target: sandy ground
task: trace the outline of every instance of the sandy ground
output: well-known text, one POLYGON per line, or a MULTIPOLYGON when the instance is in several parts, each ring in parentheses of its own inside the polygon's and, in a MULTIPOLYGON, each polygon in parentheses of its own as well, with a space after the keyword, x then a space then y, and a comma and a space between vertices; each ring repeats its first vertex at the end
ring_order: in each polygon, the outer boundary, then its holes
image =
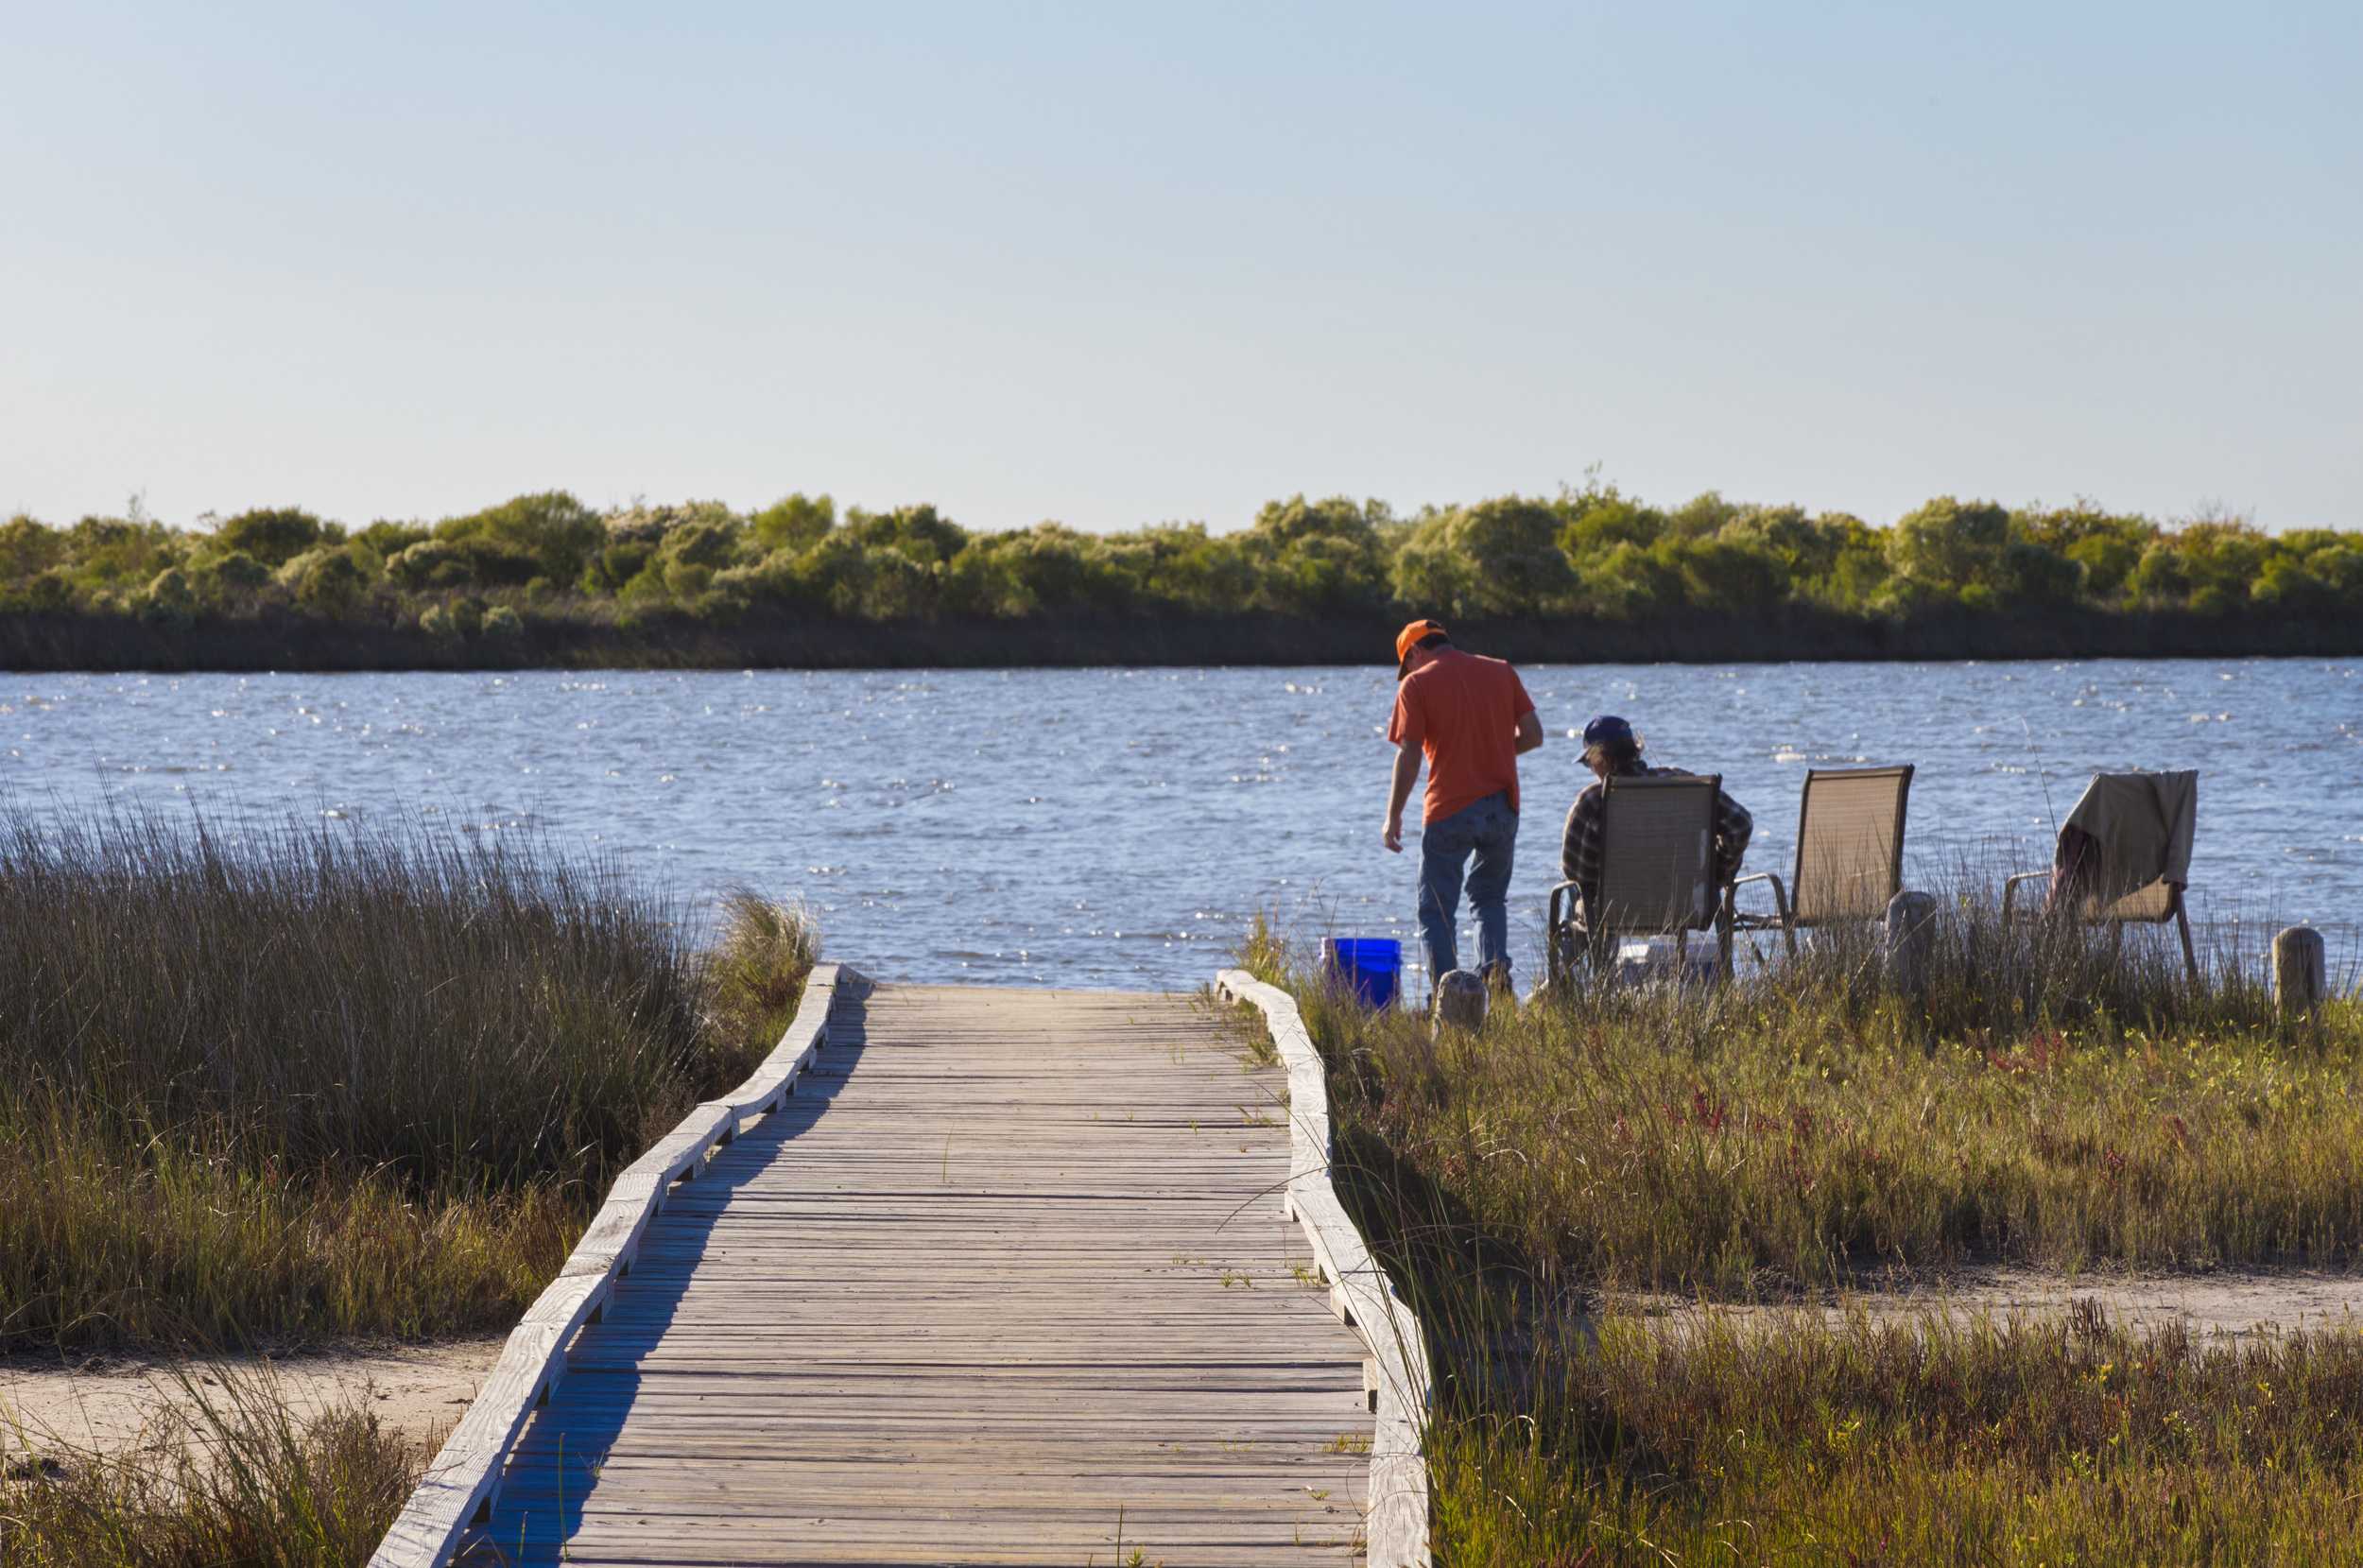
POLYGON ((1988 1268, 1958 1272, 1941 1284, 1905 1289, 1867 1289, 1781 1306, 1705 1305, 1669 1297, 1626 1299, 1621 1304, 1678 1321, 1705 1313, 1746 1319, 1817 1312, 1835 1324, 1858 1308, 1875 1317, 1943 1315, 1955 1318, 2057 1316, 2078 1301, 2094 1301, 2113 1318, 2151 1330, 2178 1320, 2199 1332, 2249 1336, 2298 1329, 2363 1330, 2363 1276, 2313 1272, 2225 1271, 2161 1276, 2091 1273, 2071 1277, 2039 1271, 1988 1268))
MULTIPOLYGON (((2077 1275, 1985 1268, 1955 1275, 1943 1284, 1904 1289, 1867 1289, 1789 1305, 1701 1305, 1672 1297, 1630 1297, 1605 1305, 1647 1313, 1671 1327, 1705 1315, 1768 1321, 1812 1312, 1836 1324, 1856 1308, 1877 1317, 1942 1314, 1958 1318, 2058 1315, 2078 1301, 2096 1300, 2112 1317, 2151 1328, 2180 1320, 2199 1331, 2247 1336, 2302 1328, 2363 1330, 2363 1276, 2303 1272, 2238 1272, 2167 1276, 2077 1275)), ((311 1352, 274 1359, 201 1364, 190 1370, 212 1393, 224 1376, 267 1374, 294 1407, 309 1412, 343 1402, 366 1404, 388 1425, 431 1453, 456 1423, 498 1356, 503 1338, 488 1336, 436 1345, 311 1352)), ((29 1438, 43 1449, 124 1453, 154 1441, 159 1412, 188 1398, 171 1365, 125 1358, 74 1368, 48 1357, 0 1358, 0 1455, 22 1455, 29 1438)))
MULTIPOLYGON (((456 1423, 500 1353, 503 1337, 487 1336, 422 1347, 377 1347, 194 1365, 187 1370, 210 1398, 224 1387, 223 1377, 266 1375, 293 1407, 308 1413, 344 1403, 364 1404, 387 1425, 431 1452, 456 1423)), ((76 1367, 47 1356, 0 1357, 0 1453, 22 1454, 28 1441, 43 1449, 122 1453, 153 1441, 158 1413, 189 1398, 182 1377, 166 1362, 125 1358, 76 1367)))

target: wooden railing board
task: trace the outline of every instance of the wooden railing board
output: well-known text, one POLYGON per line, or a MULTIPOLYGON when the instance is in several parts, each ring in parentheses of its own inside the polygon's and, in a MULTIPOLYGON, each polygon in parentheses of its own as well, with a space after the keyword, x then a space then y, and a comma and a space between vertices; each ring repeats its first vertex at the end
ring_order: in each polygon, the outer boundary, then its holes
POLYGON ((372 1557, 369 1568, 440 1568, 474 1525, 489 1515, 506 1460, 526 1422, 566 1373, 565 1353, 578 1332, 603 1312, 617 1282, 628 1276, 642 1238, 675 1181, 696 1180, 716 1151, 758 1119, 784 1107, 797 1077, 813 1063, 823 1043, 837 988, 866 983, 849 965, 821 964, 808 977, 798 1009, 780 1042, 750 1077, 722 1098, 702 1103, 618 1176, 593 1222, 555 1279, 513 1329, 492 1372, 372 1557))
POLYGON ((1429 1568, 1429 1483, 1421 1442, 1434 1387, 1420 1325, 1343 1208, 1332 1180, 1334 1150, 1324 1067, 1291 995, 1239 970, 1227 970, 1216 977, 1219 995, 1259 1008, 1288 1077, 1292 1162, 1285 1206, 1308 1238, 1337 1314, 1361 1336, 1371 1356, 1366 1377, 1377 1420, 1372 1445, 1366 1536, 1369 1568, 1429 1568))

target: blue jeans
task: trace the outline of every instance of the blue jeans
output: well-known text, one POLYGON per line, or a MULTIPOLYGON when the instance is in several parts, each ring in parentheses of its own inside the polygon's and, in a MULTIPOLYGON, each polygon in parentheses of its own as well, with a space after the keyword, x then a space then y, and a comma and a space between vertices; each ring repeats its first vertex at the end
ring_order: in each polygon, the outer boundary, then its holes
POLYGON ((1484 798, 1440 820, 1425 823, 1422 836, 1418 916, 1431 987, 1444 974, 1458 967, 1455 915, 1464 886, 1478 922, 1478 969, 1483 972, 1498 965, 1505 975, 1508 968, 1506 899, 1511 873, 1518 818, 1505 792, 1484 798))

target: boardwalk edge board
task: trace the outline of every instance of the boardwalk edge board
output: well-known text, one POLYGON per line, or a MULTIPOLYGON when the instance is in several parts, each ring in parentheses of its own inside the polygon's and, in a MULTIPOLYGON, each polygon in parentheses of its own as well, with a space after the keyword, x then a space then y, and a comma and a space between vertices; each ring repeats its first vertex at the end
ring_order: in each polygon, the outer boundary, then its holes
POLYGON ((794 1017, 779 1043, 750 1077, 724 1097, 701 1104, 617 1178, 606 1200, 555 1280, 526 1313, 471 1405, 370 1560, 370 1568, 437 1568, 447 1561, 472 1526, 489 1518, 507 1456, 533 1410, 545 1402, 566 1371, 566 1351, 579 1329, 598 1320, 617 1283, 630 1274, 642 1236, 674 1184, 701 1175, 713 1154, 762 1117, 784 1108, 796 1081, 826 1042, 830 1008, 839 985, 853 992, 868 983, 851 965, 819 964, 810 973, 794 1017))
POLYGON ((1292 996, 1243 971, 1226 969, 1216 977, 1216 989, 1222 998, 1260 1008, 1288 1078, 1291 1151, 1287 1208, 1304 1231, 1330 1292, 1331 1308, 1358 1334, 1371 1356, 1364 1370, 1375 1411, 1366 1530, 1368 1568, 1429 1568, 1429 1482, 1420 1442, 1432 1393, 1432 1379, 1420 1325, 1341 1205, 1332 1180, 1333 1147, 1324 1067, 1292 996))

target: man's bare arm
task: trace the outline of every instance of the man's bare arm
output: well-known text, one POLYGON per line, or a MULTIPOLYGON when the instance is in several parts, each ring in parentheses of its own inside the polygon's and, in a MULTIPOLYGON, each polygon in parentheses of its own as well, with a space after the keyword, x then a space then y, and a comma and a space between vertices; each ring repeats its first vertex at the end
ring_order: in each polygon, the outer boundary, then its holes
POLYGON ((1544 742, 1544 732, 1536 711, 1529 709, 1517 719, 1515 752, 1522 755, 1541 747, 1544 742))
POLYGON ((1421 748, 1403 744, 1393 764, 1389 799, 1383 830, 1383 841, 1388 852, 1401 853, 1401 820, 1403 813, 1418 776, 1422 759, 1421 748))

